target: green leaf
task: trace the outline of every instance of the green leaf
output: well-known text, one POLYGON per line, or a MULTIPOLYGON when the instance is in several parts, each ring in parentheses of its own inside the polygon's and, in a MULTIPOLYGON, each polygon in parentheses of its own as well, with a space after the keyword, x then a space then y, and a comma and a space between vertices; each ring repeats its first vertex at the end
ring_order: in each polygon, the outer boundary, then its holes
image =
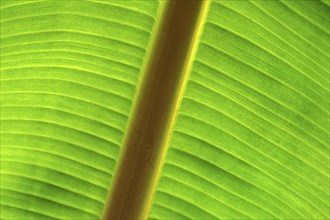
POLYGON ((152 204, 149 218, 155 219, 329 219, 329 8, 320 2, 300 1, 213 1, 206 19, 191 73, 178 112, 169 147, 152 204))
MULTIPOLYGON (((177 90, 172 92, 176 97, 167 111, 172 112, 165 123, 169 126, 157 139, 160 146, 150 146, 159 149, 147 164, 155 170, 148 176, 134 174, 138 180, 148 179, 147 193, 138 198, 123 194, 124 201, 122 205, 132 212, 131 201, 146 203, 140 211, 140 217, 151 219, 329 219, 329 51, 330 17, 329 0, 306 1, 302 0, 262 1, 216 0, 204 2, 191 45, 186 50, 190 53, 176 61, 186 63, 177 90)), ((113 1, 91 0, 87 1, 69 0, 23 1, 1 0, 1 180, 0 219, 100 219, 116 187, 114 183, 123 170, 117 168, 125 162, 125 154, 130 131, 142 129, 134 126, 134 114, 144 102, 143 85, 151 85, 146 70, 153 63, 157 44, 165 34, 160 32, 170 1, 113 1)), ((129 182, 134 189, 136 182, 129 182)), ((168 29, 173 31, 176 27, 172 26, 168 29)), ((147 106, 151 111, 155 106, 147 106)))
POLYGON ((1 147, 1 219, 55 218, 64 219, 96 219, 101 217, 120 149, 146 51, 150 38, 158 7, 158 1, 145 1, 142 5, 137 2, 109 1, 5 1, 1 0, 1 147))

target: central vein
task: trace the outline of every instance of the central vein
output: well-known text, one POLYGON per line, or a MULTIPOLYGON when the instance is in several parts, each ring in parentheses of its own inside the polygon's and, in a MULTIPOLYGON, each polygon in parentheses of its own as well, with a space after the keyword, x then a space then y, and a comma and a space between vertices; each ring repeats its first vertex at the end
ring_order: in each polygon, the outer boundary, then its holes
POLYGON ((194 43, 200 31, 201 22, 208 1, 166 1, 161 20, 157 29, 157 34, 153 43, 141 86, 138 92, 138 97, 134 106, 133 112, 125 138, 121 156, 113 181, 108 203, 105 209, 104 219, 140 219, 147 211, 158 176, 160 166, 169 137, 169 131, 173 124, 174 114, 178 106, 178 98, 181 93, 195 49, 194 43))

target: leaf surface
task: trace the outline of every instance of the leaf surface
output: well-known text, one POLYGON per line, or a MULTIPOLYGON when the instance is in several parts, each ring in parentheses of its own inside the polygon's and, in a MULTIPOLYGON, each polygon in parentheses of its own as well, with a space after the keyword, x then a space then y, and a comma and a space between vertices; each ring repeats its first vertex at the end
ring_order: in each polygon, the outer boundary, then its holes
MULTIPOLYGON (((153 181, 148 206, 142 211, 147 219, 329 219, 329 45, 330 24, 329 0, 313 1, 252 1, 216 0, 203 3, 209 7, 201 21, 201 28, 196 28, 196 38, 188 52, 191 61, 182 72, 184 79, 177 90, 182 91, 174 102, 177 107, 167 122, 171 125, 168 133, 156 138, 163 143, 160 163, 155 159, 149 163, 158 173, 148 178, 153 181)), ((23 1, 1 0, 1 180, 0 219, 101 219, 106 205, 118 164, 124 159, 118 156, 124 151, 123 141, 132 127, 131 116, 141 98, 136 96, 142 91, 140 85, 146 80, 145 69, 152 59, 150 52, 156 40, 155 31, 162 20, 162 11, 169 2, 145 1, 103 1, 99 0, 81 1, 23 1)))
POLYGON ((212 1, 205 23, 202 36, 198 45, 198 49, 177 116, 167 154, 152 204, 150 214, 150 219, 329 219, 329 8, 321 2, 313 1, 212 1))
POLYGON ((145 54, 150 38, 158 7, 158 1, 146 1, 141 5, 136 2, 108 1, 1 1, 1 215, 1 219, 55 218, 60 219, 97 219, 101 217, 114 171, 137 85, 145 54))

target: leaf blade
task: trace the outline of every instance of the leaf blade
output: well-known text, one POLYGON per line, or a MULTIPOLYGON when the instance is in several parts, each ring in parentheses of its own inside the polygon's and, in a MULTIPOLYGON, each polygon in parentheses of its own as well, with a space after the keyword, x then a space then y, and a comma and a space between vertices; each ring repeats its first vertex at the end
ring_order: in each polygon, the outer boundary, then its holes
MULTIPOLYGON (((281 15, 287 13, 289 1, 275 2, 213 1, 206 21, 198 50, 177 117, 159 183, 156 189, 149 217, 158 219, 163 217, 174 218, 181 216, 191 219, 215 218, 211 216, 205 216, 205 211, 219 218, 229 219, 242 218, 264 219, 303 218, 327 218, 329 206, 329 127, 329 90, 328 43, 329 33, 325 34, 323 40, 314 38, 321 32, 302 17, 292 13, 287 15, 290 19, 290 25, 281 15), (304 69, 302 60, 310 65, 304 69), (302 28, 303 21, 308 23, 302 28)), ((321 3, 312 2, 312 6, 325 7, 321 3)), ((309 13, 313 15, 314 8, 310 6, 309 13)), ((329 17, 328 10, 322 16, 329 17)))
POLYGON ((1 218, 61 218, 97 219, 101 217, 117 160, 140 73, 158 6, 158 1, 147 1, 142 8, 134 2, 80 1, 45 1, 39 2, 1 1, 1 195, 1 218))

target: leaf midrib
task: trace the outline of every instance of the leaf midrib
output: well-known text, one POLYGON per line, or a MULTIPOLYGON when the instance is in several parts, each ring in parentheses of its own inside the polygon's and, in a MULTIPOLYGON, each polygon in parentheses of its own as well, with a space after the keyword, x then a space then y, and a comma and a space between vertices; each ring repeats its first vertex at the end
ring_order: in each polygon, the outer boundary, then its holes
POLYGON ((133 107, 132 114, 127 127, 128 129, 124 139, 123 147, 110 191, 109 200, 104 213, 104 219, 138 219, 145 218, 148 211, 158 177, 161 163, 166 152, 165 148, 168 143, 170 132, 180 100, 192 61, 193 55, 197 48, 196 43, 201 32, 201 24, 205 18, 207 5, 209 5, 209 1, 167 1, 162 3, 154 34, 154 39, 149 49, 149 53, 146 57, 144 65, 146 69, 142 69, 142 79, 133 107))

